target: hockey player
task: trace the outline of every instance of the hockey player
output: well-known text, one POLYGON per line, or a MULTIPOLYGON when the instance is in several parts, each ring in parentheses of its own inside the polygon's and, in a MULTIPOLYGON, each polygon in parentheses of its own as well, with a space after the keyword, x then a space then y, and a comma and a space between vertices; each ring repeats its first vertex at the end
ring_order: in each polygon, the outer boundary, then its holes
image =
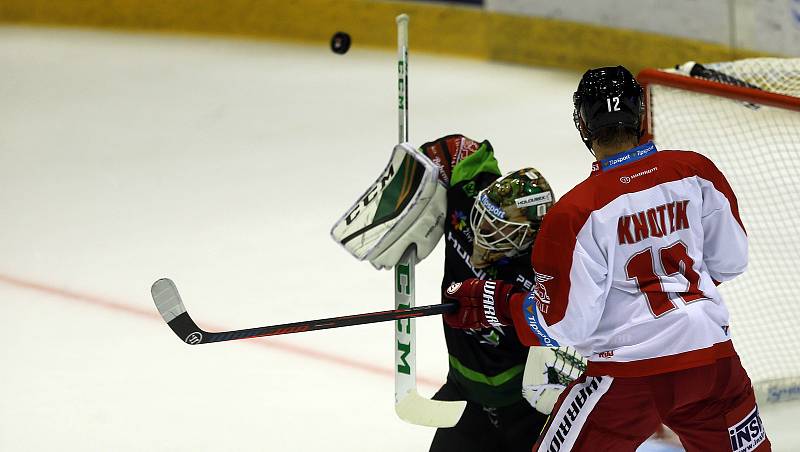
MULTIPOLYGON (((395 268, 411 248, 419 261, 428 256, 443 236, 445 243, 445 260, 442 288, 469 278, 499 279, 523 292, 533 289, 533 272, 530 266, 530 247, 543 217, 554 200, 548 181, 532 167, 519 170, 502 177, 490 142, 479 143, 461 135, 450 135, 428 143, 417 149, 405 142, 395 146, 388 165, 377 179, 332 228, 332 237, 357 259, 369 261, 376 269, 395 268)), ((450 366, 447 382, 434 397, 440 401, 467 401, 455 427, 438 429, 431 447, 431 451, 529 451, 561 391, 585 368, 585 361, 571 348, 529 348, 520 344, 513 329, 493 324, 464 331, 444 325, 450 366)), ((398 416, 410 422, 425 425, 443 425, 451 422, 419 414, 419 405, 410 411, 401 398, 398 416)))
POLYGON ((741 274, 746 269, 748 244, 735 196, 724 176, 709 159, 690 151, 658 151, 652 141, 639 146, 643 113, 643 91, 628 70, 620 66, 587 70, 574 94, 574 118, 582 139, 598 160, 593 164, 591 175, 559 200, 545 218, 537 236, 532 257, 537 287, 526 295, 507 282, 471 279, 447 289, 447 295, 460 301, 460 312, 447 319, 453 327, 470 328, 492 324, 513 325, 522 343, 530 345, 572 344, 590 360, 586 372, 563 392, 535 449, 542 451, 633 451, 663 423, 675 431, 687 451, 763 451, 771 448, 762 425, 751 384, 731 343, 727 309, 716 286, 741 274))
MULTIPOLYGON (((445 250, 443 289, 456 282, 472 278, 501 280, 521 291, 531 290, 533 286, 533 273, 530 266, 530 248, 544 213, 553 203, 553 194, 545 178, 533 168, 518 170, 498 179, 501 174, 490 143, 486 141, 479 143, 460 135, 451 135, 425 144, 420 148, 440 169, 440 179, 448 188, 444 230, 445 250)), ((536 410, 523 398, 521 389, 528 348, 520 343, 512 328, 493 325, 464 330, 454 329, 445 324, 444 331, 449 357, 449 371, 446 382, 433 398, 439 400, 467 400, 467 406, 456 427, 437 429, 430 450, 436 452, 530 451, 546 419, 545 415, 536 410)))

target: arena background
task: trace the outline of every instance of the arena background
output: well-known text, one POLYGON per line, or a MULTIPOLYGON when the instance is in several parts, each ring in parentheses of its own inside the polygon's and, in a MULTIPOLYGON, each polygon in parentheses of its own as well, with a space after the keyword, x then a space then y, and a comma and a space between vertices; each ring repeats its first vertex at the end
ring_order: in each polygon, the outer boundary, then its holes
POLYGON ((465 0, 458 2, 411 2, 352 0, 111 0, 5 0, 0 6, 0 22, 95 27, 233 35, 312 42, 326 42, 335 30, 346 30, 359 45, 389 48, 395 45, 394 29, 386 26, 397 14, 405 12, 414 18, 410 27, 415 52, 429 52, 472 57, 495 61, 577 69, 614 63, 625 65, 635 71, 645 67, 667 67, 683 61, 723 61, 759 55, 800 56, 800 0, 678 0, 669 2, 618 0, 585 1, 465 0))

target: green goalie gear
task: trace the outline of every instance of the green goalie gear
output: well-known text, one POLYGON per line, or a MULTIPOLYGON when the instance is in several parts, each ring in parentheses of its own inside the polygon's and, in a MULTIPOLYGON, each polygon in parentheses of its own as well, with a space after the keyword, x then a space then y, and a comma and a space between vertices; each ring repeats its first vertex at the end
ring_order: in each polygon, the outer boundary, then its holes
POLYGON ((446 188, 439 180, 439 168, 429 158, 407 143, 401 143, 393 149, 389 163, 379 177, 333 227, 331 233, 333 239, 359 260, 368 260, 376 269, 393 268, 409 246, 415 246, 418 262, 428 256, 443 234, 446 211, 446 188))

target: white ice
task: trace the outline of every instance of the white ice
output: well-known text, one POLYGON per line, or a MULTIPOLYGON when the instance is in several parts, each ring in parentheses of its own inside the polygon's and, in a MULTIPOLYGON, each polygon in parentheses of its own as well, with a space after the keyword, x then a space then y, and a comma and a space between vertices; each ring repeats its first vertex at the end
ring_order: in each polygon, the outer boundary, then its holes
MULTIPOLYGON (((0 352, 0 451, 313 451, 426 451, 434 430, 402 423, 393 413, 393 324, 387 323, 254 340, 189 347, 178 340, 156 314, 148 289, 156 278, 168 276, 176 282, 191 313, 206 329, 231 329, 390 309, 392 276, 353 259, 329 238, 329 228, 383 168, 397 139, 396 64, 394 53, 362 48, 356 40, 350 53, 339 56, 320 46, 196 37, 2 26, 0 36, 0 352)), ((591 158, 577 137, 571 118, 571 96, 580 74, 414 54, 412 35, 410 71, 410 138, 415 145, 451 132, 492 141, 503 170, 534 165, 546 175, 559 195, 587 175, 591 158)), ((446 376, 447 360, 438 317, 417 320, 420 391, 430 396, 446 376)), ((417 304, 437 303, 442 255, 442 246, 417 267, 417 304)), ((798 409, 764 412, 764 421, 777 450, 798 450, 800 439, 787 423, 798 409)))

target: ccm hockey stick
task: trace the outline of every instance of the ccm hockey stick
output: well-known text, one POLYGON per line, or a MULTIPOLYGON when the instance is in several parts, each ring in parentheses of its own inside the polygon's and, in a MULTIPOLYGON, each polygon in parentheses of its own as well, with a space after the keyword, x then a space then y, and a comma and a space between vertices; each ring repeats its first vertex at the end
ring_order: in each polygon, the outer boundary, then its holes
POLYGON ((190 345, 287 334, 342 327, 410 318, 424 316, 443 314, 457 310, 457 303, 450 303, 352 315, 346 316, 259 327, 239 330, 216 332, 209 332, 200 328, 189 315, 174 283, 170 279, 164 278, 156 281, 151 288, 152 297, 159 312, 168 325, 180 339, 190 345))
MULTIPOLYGON (((416 388, 416 356, 415 323, 412 317, 397 320, 395 331, 395 411, 401 419, 412 424, 436 427, 452 427, 458 422, 466 405, 466 401, 436 401, 420 396, 416 388)), ((398 37, 398 123, 400 144, 408 141, 408 15, 402 14, 396 17, 398 37)), ((414 270, 417 258, 415 246, 410 246, 404 253, 394 268, 394 278, 395 310, 415 309, 415 274, 414 270)))

